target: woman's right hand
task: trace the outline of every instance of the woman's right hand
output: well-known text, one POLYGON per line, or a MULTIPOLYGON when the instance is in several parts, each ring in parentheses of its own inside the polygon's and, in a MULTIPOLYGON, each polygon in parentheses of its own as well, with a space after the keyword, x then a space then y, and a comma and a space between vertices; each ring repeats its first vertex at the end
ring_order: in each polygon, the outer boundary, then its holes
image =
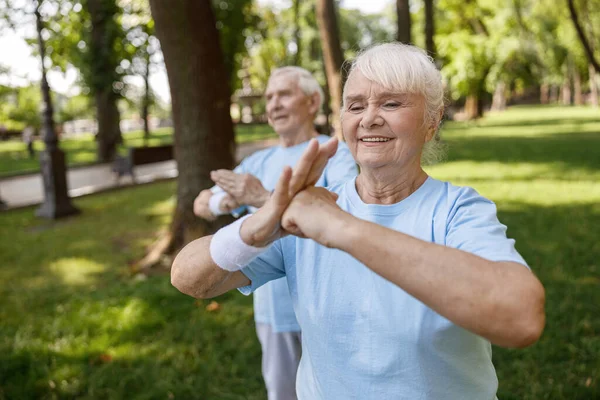
POLYGON ((309 186, 313 186, 322 174, 328 161, 336 152, 338 143, 336 139, 332 139, 320 146, 318 140, 312 139, 293 170, 289 166, 284 168, 273 193, 265 205, 249 218, 245 220, 240 229, 241 238, 246 243, 255 247, 264 247, 287 234, 281 227, 281 221, 283 214, 293 198, 298 192, 309 186))

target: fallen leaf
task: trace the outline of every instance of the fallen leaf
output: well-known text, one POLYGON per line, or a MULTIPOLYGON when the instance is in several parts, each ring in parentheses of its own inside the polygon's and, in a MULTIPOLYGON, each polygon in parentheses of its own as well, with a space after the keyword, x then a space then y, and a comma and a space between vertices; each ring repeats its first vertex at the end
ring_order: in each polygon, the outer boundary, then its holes
POLYGON ((211 301, 206 307, 205 309, 210 312, 218 311, 220 309, 220 305, 219 303, 215 301, 211 301))

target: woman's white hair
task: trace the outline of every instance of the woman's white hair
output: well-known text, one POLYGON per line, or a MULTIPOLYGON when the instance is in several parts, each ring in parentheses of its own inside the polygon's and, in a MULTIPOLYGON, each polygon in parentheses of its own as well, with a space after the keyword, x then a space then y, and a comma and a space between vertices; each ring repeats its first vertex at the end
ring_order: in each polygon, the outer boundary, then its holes
POLYGON ((291 75, 296 81, 299 87, 307 96, 311 96, 318 92, 319 98, 319 106, 318 110, 320 110, 324 101, 324 94, 322 89, 318 82, 310 72, 303 68, 295 66, 285 66, 272 70, 269 80, 278 75, 291 75))
MULTIPOLYGON (((425 100, 425 107, 424 124, 436 124, 436 130, 434 138, 424 145, 422 159, 424 164, 430 164, 441 160, 445 153, 444 145, 440 142, 439 125, 444 106, 444 92, 441 74, 435 65, 432 58, 423 50, 417 47, 400 43, 385 43, 370 47, 362 51, 351 64, 348 74, 349 79, 353 72, 358 70, 368 79, 380 85, 387 90, 400 93, 410 93, 423 95, 425 100)), ((348 79, 344 87, 343 94, 344 102, 346 90, 348 79)), ((346 107, 343 103, 342 116, 346 107)))

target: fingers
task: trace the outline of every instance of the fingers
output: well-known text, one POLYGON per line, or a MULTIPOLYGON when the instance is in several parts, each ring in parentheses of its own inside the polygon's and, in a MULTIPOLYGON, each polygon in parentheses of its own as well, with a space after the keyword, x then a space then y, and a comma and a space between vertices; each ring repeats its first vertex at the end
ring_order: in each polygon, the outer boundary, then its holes
POLYGON ((211 171, 210 175, 212 180, 219 186, 224 185, 232 186, 236 184, 237 178, 237 174, 228 170, 218 170, 216 171, 211 171))
POLYGON ((315 185, 319 179, 323 172, 330 158, 334 156, 337 151, 338 145, 338 138, 332 138, 319 147, 319 151, 317 156, 306 179, 305 186, 315 185))
POLYGON ((311 139, 306 149, 295 166, 293 172, 289 187, 289 192, 292 196, 304 187, 312 166, 319 153, 319 145, 317 139, 311 139))
POLYGON ((286 207, 292 197, 289 194, 292 176, 292 170, 289 166, 285 166, 276 185, 276 187, 271 197, 273 202, 280 207, 286 207))

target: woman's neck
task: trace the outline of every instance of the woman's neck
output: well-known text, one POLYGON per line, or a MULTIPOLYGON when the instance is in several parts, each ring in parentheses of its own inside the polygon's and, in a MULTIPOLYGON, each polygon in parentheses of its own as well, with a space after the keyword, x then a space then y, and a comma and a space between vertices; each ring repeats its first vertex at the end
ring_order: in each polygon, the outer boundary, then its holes
POLYGON ((356 180, 356 189, 359 196, 364 203, 371 204, 394 204, 399 202, 406 198, 416 191, 426 180, 428 176, 418 163, 413 165, 406 166, 398 171, 398 166, 379 168, 374 170, 362 169, 360 174, 356 180))

